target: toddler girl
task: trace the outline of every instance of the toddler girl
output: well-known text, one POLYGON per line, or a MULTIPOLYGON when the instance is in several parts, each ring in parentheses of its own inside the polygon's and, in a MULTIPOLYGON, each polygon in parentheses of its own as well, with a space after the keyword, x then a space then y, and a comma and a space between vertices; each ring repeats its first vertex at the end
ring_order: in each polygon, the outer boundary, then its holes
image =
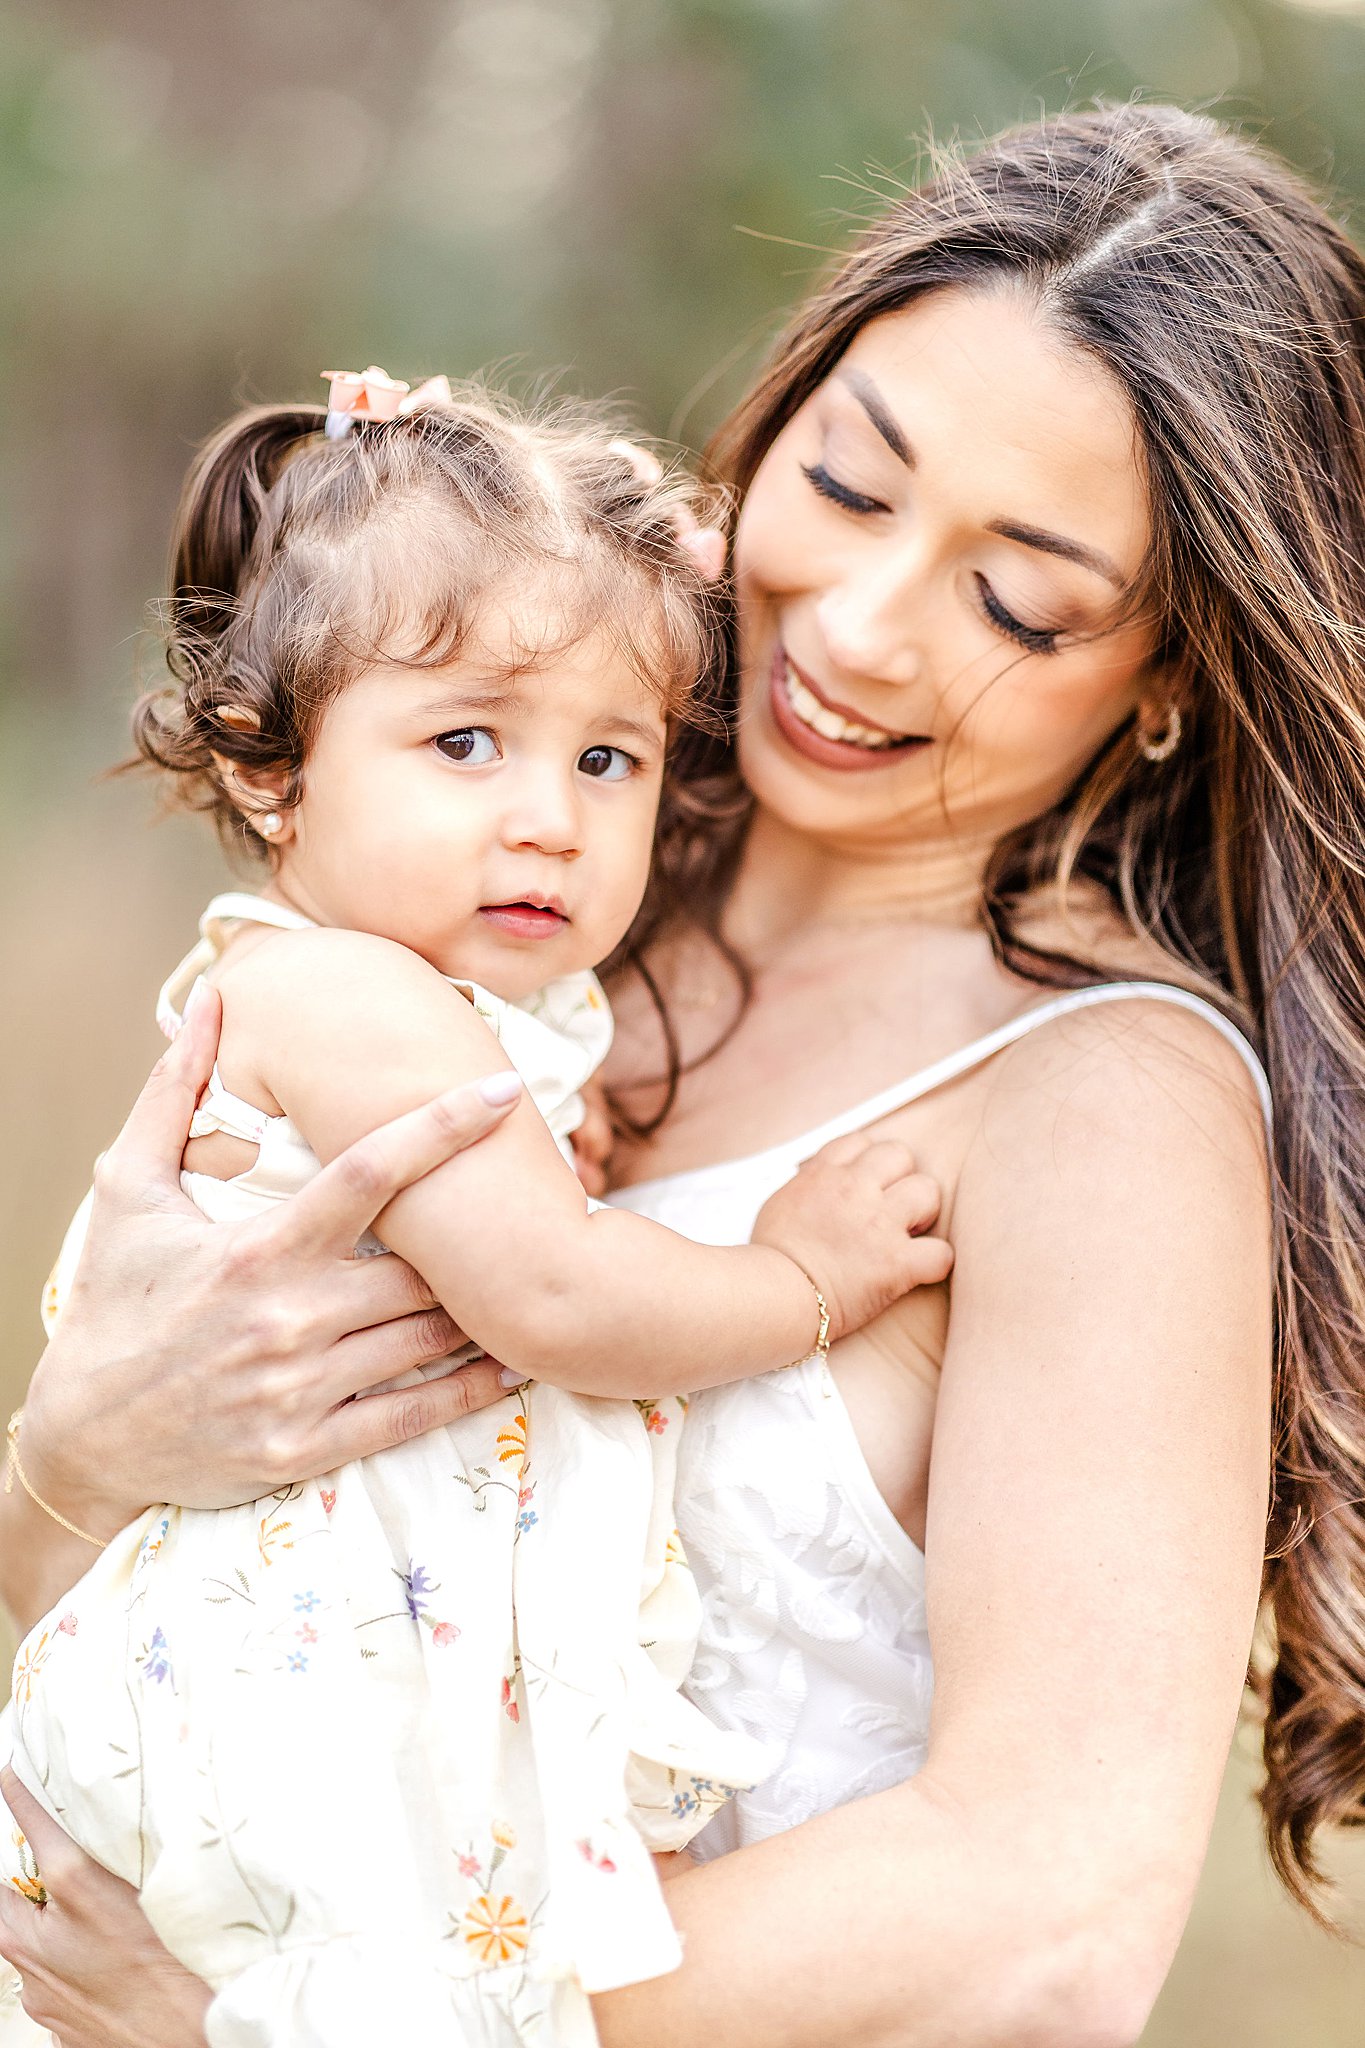
MULTIPOLYGON (((233 1510, 155 1509, 121 1535, 21 1648, 14 1680, 14 1767, 85 1848, 134 1884, 166 1945, 217 1989, 208 2035, 222 2044, 572 2043, 594 2039, 587 1994, 674 1968, 680 1951, 648 1852, 680 1849, 731 1791, 763 1774, 762 1751, 712 1726, 679 1695, 695 1641, 696 1594, 673 1530, 671 1480, 687 1390, 781 1367, 947 1271, 947 1247, 913 1233, 933 1220, 937 1197, 897 1146, 846 1146, 772 1199, 748 1248, 711 1249, 585 1199, 567 1150, 612 1024, 592 967, 620 947, 645 893, 663 791, 662 855, 684 859, 684 820, 667 801, 667 750, 683 720, 702 715, 720 670, 720 626, 712 597, 675 537, 690 499, 681 482, 644 483, 591 415, 563 410, 532 420, 476 391, 406 391, 377 374, 334 383, 332 410, 260 408, 229 424, 198 459, 181 510, 170 613, 174 691, 139 707, 137 741, 230 834, 269 854, 265 888, 210 904, 199 945, 164 988, 159 1019, 172 1034, 200 975, 222 993, 220 1060, 192 1125, 183 1185, 210 1218, 241 1218, 294 1193, 339 1149, 396 1114, 475 1077, 525 1096, 495 1134, 400 1194, 357 1253, 399 1252, 519 1392, 454 1426, 233 1510)), ((42 1875, 16 1835, 8 1878, 39 1899, 42 1875)), ((77 1228, 58 1267, 58 1307, 80 1244, 77 1228)), ((4 2042, 34 2032, 12 2001, 4 2042)))

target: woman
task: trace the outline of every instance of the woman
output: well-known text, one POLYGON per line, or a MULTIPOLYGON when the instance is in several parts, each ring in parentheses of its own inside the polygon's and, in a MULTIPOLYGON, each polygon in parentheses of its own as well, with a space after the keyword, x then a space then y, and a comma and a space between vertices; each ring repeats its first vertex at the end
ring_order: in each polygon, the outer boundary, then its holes
MULTIPOLYGON (((1354 1108, 1365 1062, 1365 736, 1358 663, 1365 604, 1365 264, 1284 170, 1202 120, 1128 107, 1018 131, 894 206, 800 313, 718 448, 744 499, 735 539, 737 748, 698 747, 690 903, 653 906, 619 982, 617 1087, 641 1134, 616 1158, 625 1198, 699 1234, 741 1237, 763 1193, 833 1129, 877 1122, 943 1182, 957 1262, 951 1290, 912 1297, 839 1361, 834 1392, 793 1374, 698 1400, 686 1540, 709 1600, 695 1695, 718 1716, 778 1731, 786 1759, 737 1852, 680 1875, 669 1894, 688 1947, 682 1972, 597 2002, 605 2044, 1127 2044, 1143 2027, 1185 1919, 1241 1694, 1261 1578, 1276 1362, 1272 1570, 1279 1653, 1268 1704, 1266 1821, 1281 1874, 1307 1896, 1316 1829, 1363 1813, 1361 1327, 1365 1140, 1354 1108), (1272 1211, 1256 1060, 1214 1009, 1169 988, 1205 994, 1254 1036, 1276 1091, 1272 1211)), ((211 1055, 201 1020, 115 1148, 78 1302, 34 1383, 23 1434, 29 1478, 71 1522, 106 1535, 147 1499, 238 1499, 441 1419, 445 1400, 487 1398, 483 1382, 347 1408, 338 1399, 450 1344, 402 1284, 341 1263, 365 1215, 442 1148, 422 1118, 334 1167, 307 1213, 246 1235, 199 1230, 172 1192, 188 1104, 211 1055), (183 1242, 176 1299, 143 1299, 147 1243, 183 1242)), ((32 1835, 53 1903, 5 1905, 0 1939, 65 2045, 200 2040, 207 1995, 157 1950, 126 1893, 37 1818, 32 1835)), ((26 1619, 57 1596, 89 1554, 17 1495, 6 1504, 6 1595, 26 1619)))

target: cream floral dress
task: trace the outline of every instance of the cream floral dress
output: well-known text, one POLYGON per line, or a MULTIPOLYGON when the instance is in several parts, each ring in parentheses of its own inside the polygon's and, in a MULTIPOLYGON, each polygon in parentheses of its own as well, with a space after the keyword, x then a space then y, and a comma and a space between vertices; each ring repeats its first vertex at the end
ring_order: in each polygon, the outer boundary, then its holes
MULTIPOLYGON (((218 1512, 155 1508, 113 1541, 75 1589, 24 1641, 15 1666, 11 1731, 16 1772, 86 1850, 135 1886, 162 1941, 218 1992, 207 2022, 212 2048, 439 2048, 575 2047, 596 2040, 587 1995, 673 1970, 681 1952, 648 1852, 683 1847, 736 1789, 751 1787, 769 1760, 746 1735, 717 1730, 679 1694, 694 1652, 700 1605, 674 1529, 673 1487, 685 1400, 609 1402, 534 1384, 449 1428, 263 1499, 218 1512)), ((559 981, 519 1006, 466 987, 562 1145, 582 1114, 578 1091, 608 1049, 611 1018, 594 976, 559 981)), ((213 1217, 246 1216, 299 1190, 319 1165, 295 1129, 230 1096, 214 1076, 194 1129, 228 1130, 260 1145, 254 1167, 231 1183, 186 1174, 186 1190, 213 1217)), ((210 905, 197 947, 163 991, 161 1019, 173 1031, 184 995, 237 922, 302 923, 264 900, 232 895, 210 905)), ((0 2048, 49 2039, 19 2009, 14 1978, 0 1979, 0 2048)), ((0 1850, 5 1880, 33 1896, 41 1881, 28 1846, 6 1820, 0 1850)), ((49 1312, 59 1312, 84 1229, 79 1216, 59 1261, 49 1312)))

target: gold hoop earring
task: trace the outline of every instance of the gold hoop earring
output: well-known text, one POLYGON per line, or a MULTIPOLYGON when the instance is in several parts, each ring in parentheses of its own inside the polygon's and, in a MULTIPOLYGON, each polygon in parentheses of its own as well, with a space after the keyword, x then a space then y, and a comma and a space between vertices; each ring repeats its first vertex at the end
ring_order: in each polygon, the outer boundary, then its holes
POLYGON ((1164 762, 1174 754, 1180 743, 1183 727, 1182 717, 1178 706, 1172 705, 1169 711, 1166 729, 1160 737, 1152 737, 1145 734, 1138 728, 1138 750, 1146 761, 1156 764, 1164 762))

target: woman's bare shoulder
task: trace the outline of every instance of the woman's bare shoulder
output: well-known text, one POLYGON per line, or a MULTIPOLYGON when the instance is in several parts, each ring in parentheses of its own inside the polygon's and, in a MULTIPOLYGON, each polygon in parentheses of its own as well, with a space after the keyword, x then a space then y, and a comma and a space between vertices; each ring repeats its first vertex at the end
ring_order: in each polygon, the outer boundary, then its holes
POLYGON ((1135 991, 1130 997, 1068 1010, 1034 1029, 992 1062, 981 1079, 979 1116, 959 1180, 957 1214, 964 1218, 983 1194, 993 1208, 1004 1180, 1018 1192, 1075 1182, 1098 1208, 1151 1199, 1172 1176, 1207 1181, 1252 1197, 1258 1210, 1265 1206, 1267 1183, 1266 1129, 1258 1085, 1246 1058, 1206 1013, 1135 991))

